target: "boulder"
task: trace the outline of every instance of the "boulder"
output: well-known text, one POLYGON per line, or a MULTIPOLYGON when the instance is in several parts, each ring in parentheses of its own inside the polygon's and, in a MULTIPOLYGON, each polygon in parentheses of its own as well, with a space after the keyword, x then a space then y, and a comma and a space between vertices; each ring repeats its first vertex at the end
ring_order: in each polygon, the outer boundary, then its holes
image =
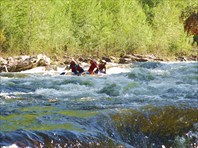
POLYGON ((131 62, 131 59, 129 58, 120 58, 118 63, 121 64, 127 64, 131 62))
POLYGON ((50 58, 45 55, 41 54, 40 54, 38 55, 37 56, 37 62, 35 62, 39 65, 37 66, 46 66, 50 65, 50 58))
POLYGON ((0 58, 0 65, 5 65, 9 62, 8 61, 1 57, 0 58))
POLYGON ((49 66, 50 64, 50 58, 45 55, 41 54, 40 54, 36 56, 22 56, 12 57, 8 57, 6 60, 1 57, 0 60, 0 72, 18 72, 31 69, 35 67, 42 66, 49 66))
POLYGON ((102 57, 102 60, 105 60, 107 62, 111 62, 111 59, 107 57, 102 57))

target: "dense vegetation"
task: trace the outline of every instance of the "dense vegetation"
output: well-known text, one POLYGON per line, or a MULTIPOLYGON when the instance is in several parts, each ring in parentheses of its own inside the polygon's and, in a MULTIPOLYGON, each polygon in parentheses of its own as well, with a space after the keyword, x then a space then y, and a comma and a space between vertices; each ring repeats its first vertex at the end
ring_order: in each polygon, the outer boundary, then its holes
POLYGON ((180 0, 176 1, 170 0, 0 0, 0 53, 21 54, 31 54, 40 53, 59 54, 66 53, 74 55, 75 54, 95 54, 97 51, 100 55, 105 54, 115 54, 136 52, 137 53, 146 53, 165 54, 169 53, 173 54, 191 50, 192 46, 191 45, 192 36, 187 36, 184 30, 183 22, 189 15, 191 11, 198 6, 198 1, 186 0, 180 0), (187 15, 181 17, 182 13, 187 15))

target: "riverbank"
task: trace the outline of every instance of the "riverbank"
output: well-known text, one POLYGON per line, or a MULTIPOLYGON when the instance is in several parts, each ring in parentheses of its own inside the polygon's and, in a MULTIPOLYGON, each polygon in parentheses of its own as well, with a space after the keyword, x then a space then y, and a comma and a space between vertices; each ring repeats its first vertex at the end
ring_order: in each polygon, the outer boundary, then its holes
POLYGON ((132 54, 117 56, 104 56, 100 57, 96 55, 90 56, 86 56, 78 55, 73 57, 69 56, 66 54, 61 56, 59 55, 52 55, 48 56, 44 54, 32 55, 34 56, 28 55, 13 56, 1 57, 0 55, 0 72, 18 72, 28 70, 36 67, 43 66, 47 67, 49 69, 57 69, 57 67, 64 66, 69 64, 71 59, 72 58, 76 59, 79 63, 89 63, 90 58, 91 59, 96 59, 97 61, 104 60, 108 63, 123 64, 128 64, 134 62, 169 62, 182 61, 180 62, 189 61, 198 61, 198 53, 197 55, 195 51, 195 54, 191 54, 179 56, 165 57, 160 57, 153 54, 142 55, 140 54, 132 54))

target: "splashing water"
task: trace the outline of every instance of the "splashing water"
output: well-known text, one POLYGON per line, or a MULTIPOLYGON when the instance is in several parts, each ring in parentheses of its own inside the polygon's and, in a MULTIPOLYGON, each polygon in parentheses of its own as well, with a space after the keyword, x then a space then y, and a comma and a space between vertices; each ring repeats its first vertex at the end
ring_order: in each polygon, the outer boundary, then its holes
POLYGON ((19 73, 0 73, 0 88, 1 92, 0 97, 0 146, 35 147, 163 147, 180 147, 181 145, 185 147, 196 147, 198 143, 198 62, 163 63, 147 62, 145 63, 135 63, 130 65, 130 67, 113 67, 108 70, 107 75, 97 76, 83 75, 85 76, 61 75, 56 71, 44 71, 42 68, 30 71, 19 73))

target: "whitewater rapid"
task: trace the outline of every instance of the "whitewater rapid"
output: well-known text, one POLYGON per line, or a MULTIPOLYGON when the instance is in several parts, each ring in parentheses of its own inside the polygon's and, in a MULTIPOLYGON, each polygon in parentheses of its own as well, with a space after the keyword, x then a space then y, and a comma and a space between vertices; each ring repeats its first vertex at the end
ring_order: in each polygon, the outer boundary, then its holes
MULTIPOLYGON (((37 141, 34 137, 34 134, 42 137, 42 134, 37 132, 43 132, 49 137, 49 141, 53 139, 59 144, 56 140, 52 138, 48 132, 55 131, 54 133, 62 136, 71 140, 76 136, 81 135, 78 139, 87 147, 86 137, 93 138, 93 144, 95 140, 101 145, 111 147, 109 144, 113 143, 112 147, 117 146, 122 145, 125 147, 143 147, 151 145, 153 130, 149 135, 147 129, 138 129, 138 134, 132 130, 133 135, 127 136, 123 133, 125 125, 131 128, 131 124, 137 120, 137 122, 142 122, 134 111, 149 117, 144 121, 154 120, 148 118, 157 113, 161 114, 161 109, 166 113, 171 109, 175 114, 179 114, 184 111, 183 108, 190 111, 186 113, 194 117, 194 113, 197 113, 198 105, 198 62, 178 62, 174 63, 150 62, 140 63, 138 62, 126 65, 110 65, 106 75, 93 76, 87 75, 80 76, 70 75, 68 70, 66 75, 59 75, 64 71, 64 67, 61 67, 56 70, 47 70, 43 67, 17 73, 0 73, 0 84, 0 108, 1 106, 0 125, 1 136, 0 145, 2 146, 14 144, 18 140, 17 136, 22 136, 23 131, 33 139, 37 141), (127 118, 122 116, 123 119, 118 122, 123 126, 115 124, 118 119, 113 117, 116 113, 118 118, 120 114, 127 114, 127 118), (74 134, 73 138, 68 138, 68 134, 65 130, 74 134), (130 119, 137 118, 129 124, 125 118, 130 119), (6 140, 6 136, 10 136, 12 140, 6 140), (102 138, 108 141, 103 145, 102 138), (30 132, 33 131, 33 136, 30 132), (101 139, 98 141, 95 139, 101 139), (137 144, 135 141, 139 141, 137 144), (144 143, 141 142, 143 139, 144 143)), ((190 125, 188 130, 181 134, 187 133, 191 130, 196 129, 197 120, 193 118, 193 121, 185 121, 190 125)), ((163 141, 165 139, 155 138, 154 142, 158 146, 169 144, 171 143, 163 141)), ((33 146, 35 143, 27 142, 28 138, 25 136, 25 145, 33 146)), ((45 146, 45 142, 42 139, 38 138, 41 143, 45 146)), ((178 120, 174 113, 173 120, 178 120)), ((170 131, 163 129, 171 135, 170 131)), ((173 141, 176 135, 172 135, 173 141)), ((156 124, 156 129, 160 128, 156 124)), ((196 135, 198 133, 192 132, 196 135)), ((192 142, 196 143, 196 140, 192 142)))

